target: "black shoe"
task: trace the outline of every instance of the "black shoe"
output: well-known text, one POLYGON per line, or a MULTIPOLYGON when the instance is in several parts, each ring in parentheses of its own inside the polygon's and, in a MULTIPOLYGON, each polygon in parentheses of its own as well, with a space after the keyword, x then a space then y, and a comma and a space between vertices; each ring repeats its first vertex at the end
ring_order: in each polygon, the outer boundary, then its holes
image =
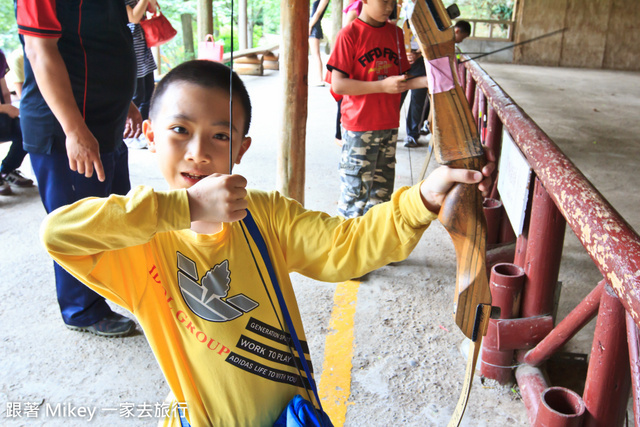
POLYGON ((414 147, 418 147, 419 145, 413 137, 407 135, 404 146, 407 147, 413 148, 414 147))
POLYGON ((135 322, 128 318, 117 313, 112 312, 101 320, 89 326, 82 327, 70 325, 66 325, 68 329, 83 332, 88 332, 99 336, 110 337, 119 337, 127 335, 135 329, 135 322))

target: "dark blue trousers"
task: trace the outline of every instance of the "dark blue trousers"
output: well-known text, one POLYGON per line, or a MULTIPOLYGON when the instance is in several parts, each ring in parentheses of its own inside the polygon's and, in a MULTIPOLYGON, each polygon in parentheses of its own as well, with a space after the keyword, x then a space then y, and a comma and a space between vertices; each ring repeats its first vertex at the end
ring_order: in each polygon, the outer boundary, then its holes
POLYGON ((7 123, 7 126, 0 129, 0 141, 11 141, 11 145, 9 151, 6 156, 2 161, 0 169, 0 173, 8 173, 19 168, 27 154, 22 145, 22 136, 19 118, 10 118, 4 113, 3 123, 7 123))
MULTIPOLYGON (((417 141, 420 135, 420 130, 425 119, 428 117, 430 104, 429 101, 427 88, 412 89, 410 103, 406 119, 406 131, 407 135, 412 137, 417 141)), ((408 73, 412 76, 426 76, 425 60, 421 57, 412 64, 408 73)), ((405 99, 408 91, 402 93, 401 100, 401 106, 405 99)))
MULTIPOLYGON (((87 178, 69 169, 69 163, 66 153, 58 153, 46 154, 30 153, 31 162, 37 179, 40 195, 45 208, 48 213, 60 207, 90 196, 105 197, 111 194, 126 194, 130 189, 127 146, 123 144, 112 153, 101 153, 101 159, 105 172, 105 182, 100 182, 94 173, 93 178, 87 178)), ((54 262, 57 296, 63 319, 66 324, 77 326, 88 326, 95 323, 108 315, 111 311, 104 298, 83 284, 54 262)))

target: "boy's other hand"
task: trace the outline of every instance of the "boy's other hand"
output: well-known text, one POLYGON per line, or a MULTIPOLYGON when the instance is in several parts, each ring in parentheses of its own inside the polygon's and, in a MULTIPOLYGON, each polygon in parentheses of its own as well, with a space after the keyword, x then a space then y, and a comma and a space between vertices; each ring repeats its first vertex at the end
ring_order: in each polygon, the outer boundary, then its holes
POLYGON ((242 175, 225 175, 215 173, 201 180, 187 190, 191 218, 191 222, 200 221, 211 223, 233 222, 241 220, 246 216, 246 209, 249 205, 246 199, 247 191, 246 189, 247 181, 242 175))
POLYGON ((409 88, 407 81, 407 75, 402 75, 400 76, 390 76, 382 80, 383 88, 383 92, 392 94, 406 92, 409 88))
POLYGON ((428 210, 434 213, 438 213, 443 202, 450 189, 457 183, 472 184, 478 184, 478 188, 484 197, 488 196, 492 186, 492 175, 495 169, 495 157, 492 151, 485 148, 485 152, 487 159, 487 164, 482 168, 482 172, 472 170, 451 168, 447 166, 442 166, 433 171, 422 184, 420 188, 423 201, 428 210))

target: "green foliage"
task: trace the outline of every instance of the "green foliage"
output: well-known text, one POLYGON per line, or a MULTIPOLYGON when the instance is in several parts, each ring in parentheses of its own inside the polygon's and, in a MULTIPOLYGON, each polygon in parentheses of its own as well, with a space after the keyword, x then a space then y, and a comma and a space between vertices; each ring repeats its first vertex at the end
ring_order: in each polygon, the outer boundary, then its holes
POLYGON ((513 12, 514 0, 458 0, 457 3, 460 9, 462 19, 487 19, 510 20, 513 12))
POLYGON ((17 27, 14 10, 13 1, 3 0, 5 1, 0 1, 0 48, 7 54, 20 46, 20 42, 18 38, 17 27))

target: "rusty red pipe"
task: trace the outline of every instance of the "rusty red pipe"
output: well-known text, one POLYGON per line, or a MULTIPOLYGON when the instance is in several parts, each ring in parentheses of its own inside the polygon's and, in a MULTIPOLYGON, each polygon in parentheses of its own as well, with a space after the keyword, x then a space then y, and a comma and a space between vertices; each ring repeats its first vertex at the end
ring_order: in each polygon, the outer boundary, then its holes
POLYGON ((583 395, 587 410, 584 422, 584 427, 616 427, 624 425, 626 410, 630 389, 630 371, 626 329, 625 310, 611 287, 607 283, 602 292, 587 374, 585 389, 583 395))
POLYGON ((640 354, 640 334, 637 327, 633 321, 633 319, 629 313, 626 313, 625 317, 627 330, 627 339, 629 350, 629 358, 632 384, 633 400, 634 426, 640 426, 640 362, 639 358, 640 354))
POLYGON ((541 400, 533 427, 582 427, 583 419, 585 412, 585 404, 581 397, 573 391, 563 387, 549 387, 541 395, 541 400))
POLYGON ((556 285, 561 261, 566 222, 540 181, 535 178, 535 183, 528 236, 528 242, 524 266, 526 278, 522 299, 522 317, 527 317, 550 314, 553 310, 556 285))
POLYGON ((540 342, 536 347, 526 353, 524 358, 524 362, 535 367, 539 365, 550 357, 565 344, 592 319, 597 314, 603 289, 606 282, 603 280, 540 342))
MULTIPOLYGON (((518 316, 520 304, 520 295, 524 282, 524 269, 514 264, 503 263, 495 265, 492 269, 490 280, 490 286, 493 306, 501 307, 500 319, 509 319, 518 316)), ((496 323, 496 319, 490 319, 488 330, 482 344, 481 374, 485 377, 497 380, 502 385, 512 381, 513 350, 503 351, 498 350, 498 337, 496 323)))
POLYGON ((486 244, 494 244, 498 243, 500 227, 502 220, 502 215, 503 209, 501 201, 493 198, 485 198, 483 201, 483 210, 485 215, 487 227, 487 237, 486 244))

